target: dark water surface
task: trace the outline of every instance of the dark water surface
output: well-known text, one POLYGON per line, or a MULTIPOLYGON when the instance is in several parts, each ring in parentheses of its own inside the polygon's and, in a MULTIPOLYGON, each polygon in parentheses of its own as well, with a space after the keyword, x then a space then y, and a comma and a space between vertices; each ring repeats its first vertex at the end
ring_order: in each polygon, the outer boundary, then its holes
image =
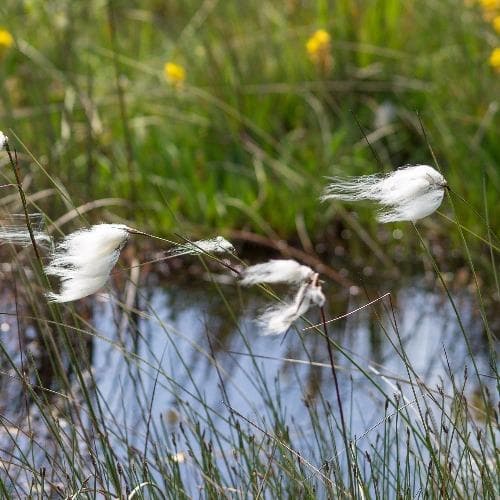
MULTIPOLYGON (((145 434, 155 437, 165 432, 176 432, 188 413, 202 421, 209 418, 213 427, 226 436, 229 410, 223 400, 248 419, 264 427, 277 418, 270 409, 270 400, 290 427, 291 438, 300 452, 318 466, 327 458, 343 452, 318 445, 310 424, 312 407, 328 420, 328 402, 336 413, 336 398, 324 338, 314 331, 299 332, 306 325, 301 321, 284 336, 260 336, 255 314, 270 302, 261 294, 238 289, 232 284, 206 282, 203 286, 178 285, 154 279, 137 289, 129 286, 129 299, 133 297, 138 314, 132 318, 119 303, 127 298, 112 292, 89 300, 87 308, 94 331, 72 332, 88 341, 96 394, 103 403, 103 412, 118 455, 134 448, 143 451, 145 434)), ((388 394, 400 393, 402 404, 409 404, 409 412, 417 421, 420 415, 414 408, 415 395, 406 381, 420 379, 433 391, 449 381, 451 373, 458 385, 463 380, 466 367, 470 371, 465 393, 473 399, 478 386, 472 374, 471 360, 454 311, 444 292, 435 283, 418 276, 399 288, 384 282, 384 288, 370 293, 370 299, 389 291, 392 296, 328 326, 330 336, 350 358, 335 352, 341 394, 351 436, 362 449, 375 439, 385 415, 385 398, 377 388, 376 383, 388 394), (403 348, 415 372, 410 375, 401 358, 403 348)), ((39 446, 29 447, 27 436, 15 429, 26 428, 27 402, 14 370, 4 363, 1 388, 4 425, 0 438, 4 459, 30 448, 40 466, 47 462, 47 450, 56 451, 59 445, 51 441, 40 416, 32 407, 30 427, 39 446)), ((473 293, 464 288, 452 293, 485 384, 494 389, 486 344, 473 293)), ((327 287, 326 294, 334 299, 327 309, 327 318, 340 315, 364 305, 370 300, 354 288, 351 295, 334 295, 327 287)), ((4 345, 17 366, 22 365, 16 321, 6 314, 0 326, 4 345)), ((159 446, 165 455, 175 456, 188 477, 191 458, 182 444, 175 446, 164 443, 159 446)), ((41 348, 33 328, 23 332, 23 344, 35 359, 41 348)), ((3 290, 5 312, 13 312, 11 291, 3 290)), ((319 311, 311 310, 307 317, 313 322, 319 322, 319 311)), ((62 415, 59 421, 62 429, 70 424, 62 415)))

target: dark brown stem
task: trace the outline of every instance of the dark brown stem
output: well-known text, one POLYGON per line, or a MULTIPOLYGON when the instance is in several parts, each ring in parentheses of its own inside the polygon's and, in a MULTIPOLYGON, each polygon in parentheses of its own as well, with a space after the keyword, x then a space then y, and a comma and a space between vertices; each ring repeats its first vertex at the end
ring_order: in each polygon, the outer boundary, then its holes
POLYGON ((43 265, 29 217, 27 203, 25 194, 22 186, 21 177, 17 155, 15 148, 14 151, 14 156, 13 156, 9 146, 8 141, 5 145, 6 150, 15 175, 17 187, 19 192, 23 208, 26 223, 34 251, 41 268, 43 269, 43 265))
POLYGON ((324 332, 329 358, 331 368, 334 381, 335 388, 341 423, 343 440, 346 452, 347 466, 349 474, 350 488, 353 499, 354 497, 354 487, 352 475, 349 443, 347 438, 347 434, 343 409, 341 400, 339 387, 334 360, 333 353, 326 324, 326 319, 323 305, 320 310, 324 332))

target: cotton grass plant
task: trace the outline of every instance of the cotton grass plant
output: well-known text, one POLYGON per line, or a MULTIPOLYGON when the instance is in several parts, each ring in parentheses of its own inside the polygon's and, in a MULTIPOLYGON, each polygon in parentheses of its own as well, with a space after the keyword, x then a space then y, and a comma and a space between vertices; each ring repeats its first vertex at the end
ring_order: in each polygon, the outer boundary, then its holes
MULTIPOLYGON (((29 231, 26 228, 26 220, 24 214, 9 214, 4 217, 0 217, 0 244, 18 245, 22 247, 26 247, 32 244, 29 231)), ((47 250, 51 249, 53 244, 53 240, 52 236, 48 234, 44 225, 43 214, 39 213, 30 213, 29 219, 33 229, 33 235, 36 243, 47 250)))
POLYGON ((4 149, 8 142, 8 138, 1 130, 0 132, 0 151, 4 149))
MULTIPOLYGON (((131 234, 142 235, 168 241, 129 227, 123 224, 106 224, 102 223, 71 233, 58 243, 49 257, 49 262, 43 269, 46 274, 60 278, 60 293, 48 292, 46 295, 50 301, 63 303, 81 299, 97 292, 105 286, 118 259, 131 234)), ((169 257, 178 257, 188 255, 235 253, 234 245, 221 236, 215 238, 180 244, 168 251, 169 257)), ((17 235, 17 240, 29 241, 29 235, 27 231, 17 230, 16 235, 5 232, 5 236, 0 230, 0 240, 12 240, 17 235)))
POLYGON ((234 254, 235 250, 234 245, 222 236, 217 236, 217 237, 208 239, 195 241, 177 245, 176 247, 168 251, 169 255, 174 256, 192 255, 211 254, 234 254))
POLYGON ((58 243, 50 258, 50 262, 45 268, 45 274, 59 278, 61 282, 60 293, 48 292, 46 297, 55 302, 67 302, 77 300, 95 293, 105 285, 109 278, 111 272, 118 260, 122 249, 129 238, 129 228, 121 224, 98 224, 87 229, 83 229, 70 234, 58 243))
MULTIPOLYGON (((19 321, 33 322, 39 332, 61 335, 62 343, 58 348, 66 359, 55 365, 51 384, 31 356, 20 360, 3 346, 5 368, 11 369, 11 384, 18 384, 29 401, 23 422, 2 421, 3 439, 12 444, 19 432, 23 437, 10 453, 12 465, 5 465, 9 475, 0 475, 0 489, 6 498, 50 495, 122 498, 135 498, 141 493, 153 498, 207 497, 283 497, 410 498, 423 494, 463 499, 475 492, 483 498, 494 498, 498 486, 495 474, 494 443, 495 429, 494 414, 487 408, 465 400, 468 396, 450 369, 448 385, 428 386, 414 367, 398 329, 399 319, 387 295, 374 310, 375 326, 392 341, 408 376, 393 381, 390 371, 347 350, 323 330, 329 317, 306 333, 309 339, 322 335, 332 355, 331 362, 320 363, 307 351, 308 340, 292 335, 281 339, 289 343, 293 337, 303 348, 307 368, 335 370, 336 404, 332 407, 331 383, 322 384, 315 403, 307 402, 307 421, 298 423, 286 415, 287 400, 266 379, 267 364, 250 349, 258 333, 283 333, 293 325, 309 306, 325 307, 325 296, 318 276, 311 267, 289 259, 277 259, 246 267, 240 260, 235 282, 246 287, 284 285, 293 298, 271 305, 263 326, 237 327, 250 356, 245 377, 260 390, 259 412, 241 413, 235 395, 240 389, 224 365, 217 335, 210 334, 209 346, 177 330, 160 318, 148 296, 135 284, 139 300, 128 308, 118 296, 109 298, 114 314, 123 314, 131 337, 120 339, 120 332, 101 331, 79 311, 80 303, 66 305, 64 320, 57 303, 42 305, 40 292, 46 286, 35 265, 33 275, 25 270, 34 263, 24 257, 11 270, 36 315, 27 318, 25 312, 17 312, 19 321), (85 353, 85 341, 106 342, 114 356, 122 357, 127 370, 116 376, 116 393, 119 398, 136 397, 142 430, 137 435, 131 422, 110 411, 112 403, 104 398, 85 353), (352 370, 353 376, 361 377, 381 399, 378 422, 362 436, 351 436, 348 420, 353 408, 339 368, 352 370), (226 406, 209 401, 194 377, 194 367, 178 349, 179 339, 189 338, 192 350, 208 362, 226 406), (155 335, 163 335, 178 362, 174 369, 184 375, 173 379, 169 365, 146 337, 144 319, 137 319, 137 310, 156 327, 155 335), (154 394, 160 387, 172 396, 179 424, 170 424, 153 410, 154 394), (54 443, 43 452, 38 441, 29 437, 35 433, 54 443), (25 379, 23 368, 34 371, 34 379, 25 379), (75 374, 70 381, 63 365, 75 374), (133 344, 140 341, 144 350, 138 351, 133 344)), ((77 276, 107 278, 129 236, 145 232, 120 224, 100 224, 72 233, 62 239, 48 263, 48 269, 69 282, 68 292, 94 289, 95 281, 80 281, 77 276)), ((176 248, 203 260, 214 246, 202 244, 208 239, 182 243, 176 248)), ((236 303, 230 303, 215 281, 205 293, 220 296, 229 317, 238 318, 236 303)), ((210 259, 219 272, 221 263, 210 259)), ((353 394, 363 401, 367 394, 353 394)))
POLYGON ((240 284, 244 286, 282 283, 297 288, 294 296, 283 303, 268 307, 257 319, 258 324, 262 327, 262 335, 274 335, 286 332, 296 320, 305 315, 312 305, 322 308, 326 300, 319 282, 319 275, 313 271, 310 267, 302 265, 296 261, 288 259, 289 260, 275 260, 247 267, 242 271, 240 284))
POLYGON ((438 209, 442 202, 447 184, 443 176, 431 166, 425 165, 407 166, 385 175, 373 175, 350 178, 332 178, 332 183, 327 186, 321 199, 324 201, 334 199, 352 202, 367 200, 379 203, 380 209, 377 220, 383 223, 401 221, 410 221, 414 222, 430 215, 438 209))
MULTIPOLYGON (((407 376, 395 378, 386 366, 379 366, 372 360, 362 360, 355 353, 343 348, 338 337, 322 331, 329 318, 325 316, 321 324, 308 330, 308 339, 323 335, 327 343, 330 363, 320 363, 308 349, 307 339, 301 337, 294 324, 307 303, 323 307, 325 296, 317 276, 311 268, 297 262, 259 264, 247 268, 243 265, 235 280, 241 284, 267 285, 284 284, 293 292, 290 300, 277 301, 271 306, 272 316, 264 324, 277 326, 272 333, 291 328, 294 334, 279 340, 288 342, 291 338, 302 344, 305 359, 289 360, 295 362, 303 361, 310 370, 321 369, 332 370, 336 380, 335 364, 368 382, 372 391, 380 396, 383 402, 377 409, 378 421, 361 436, 352 435, 348 419, 340 416, 338 409, 365 403, 369 394, 353 393, 350 399, 346 394, 349 384, 336 390, 337 400, 343 395, 343 404, 331 409, 332 392, 328 383, 319 388, 316 400, 312 402, 305 398, 308 388, 304 387, 302 393, 309 409, 303 426, 287 413, 289 402, 279 390, 273 391, 273 382, 266 380, 269 360, 258 356, 251 350, 257 334, 267 331, 255 326, 254 321, 248 329, 240 325, 236 301, 229 300, 214 277, 212 288, 206 288, 206 294, 218 297, 246 345, 251 363, 247 375, 248 382, 259 388, 259 407, 243 414, 228 395, 237 384, 231 377, 230 369, 223 364, 223 353, 212 348, 213 343, 220 348, 220 328, 208 333, 210 345, 192 340, 190 328, 182 335, 161 318, 153 303, 141 289, 140 282, 130 274, 129 288, 137 293, 137 301, 128 303, 121 301, 120 289, 108 298, 114 319, 119 315, 124 318, 129 336, 123 336, 123 331, 102 331, 88 315, 85 308, 92 302, 69 304, 63 309, 56 303, 47 303, 42 294, 48 287, 34 259, 25 251, 14 254, 7 281, 16 284, 15 307, 9 312, 19 325, 19 346, 9 352, 2 342, 3 377, 18 388, 24 399, 17 409, 1 419, 2 436, 9 446, 3 447, 2 465, 4 473, 0 474, 0 489, 5 498, 60 496, 66 498, 94 498, 100 495, 111 498, 135 498, 141 494, 150 494, 151 498, 218 497, 293 498, 371 498, 416 498, 420 496, 452 498, 475 497, 498 498, 498 460, 495 455, 497 428, 493 402, 486 396, 485 376, 492 377, 491 372, 483 374, 474 363, 472 369, 478 381, 483 402, 473 400, 465 389, 471 373, 463 375, 463 380, 449 367, 446 378, 436 386, 427 384, 424 376, 416 370, 411 352, 406 352, 404 339, 400 337, 397 309, 390 300, 378 303, 371 326, 387 338, 405 368, 407 376), (111 404, 100 391, 92 369, 91 343, 106 340, 115 355, 122 357, 126 370, 104 375, 113 380, 116 395, 125 402, 127 393, 137 399, 139 418, 146 431, 138 433, 136 425, 129 425, 110 409, 111 404), (198 353, 209 362, 209 376, 218 380, 220 395, 226 406, 208 400, 202 384, 195 384, 196 364, 177 350, 179 338, 190 338, 193 360, 198 353), (179 423, 172 426, 154 410, 155 390, 159 387, 166 388, 172 396, 179 423), (174 375, 160 353, 154 350, 144 318, 151 320, 157 329, 154 333, 169 339, 169 351, 178 354, 174 375), (30 339, 21 337, 25 329, 35 331, 41 350, 49 354, 37 357, 37 344, 25 352, 23 344, 30 339), (44 438, 54 446, 44 446, 44 438), (18 421, 16 411, 23 416, 18 421), (336 360, 330 355, 334 349, 336 360)), ((168 163, 178 164, 178 179, 168 179, 168 191, 182 198, 186 213, 202 215, 202 220, 210 219, 212 223, 222 216, 241 220, 226 208, 245 207, 244 224, 250 217, 253 225, 268 231, 268 226, 278 225, 287 231, 296 226, 300 228, 303 241, 307 241, 307 235, 295 214, 284 223, 285 211, 265 203, 262 211, 247 209, 240 199, 250 198, 248 187, 239 176, 236 183, 232 178, 224 183, 224 189, 234 194, 223 198, 213 195, 212 178, 200 185, 200 166, 210 165, 217 154, 203 156, 212 146, 214 133, 220 128, 221 138, 227 139, 229 126, 236 139, 236 149, 226 152, 224 157, 244 158, 241 142, 250 151, 260 189, 264 185, 262 178, 274 176, 287 188, 297 183, 310 200, 311 186, 318 173, 317 155, 310 155, 311 144, 328 166, 339 151, 338 146, 352 132, 350 128, 339 129, 339 136, 329 130, 339 120, 336 114, 330 123, 330 110, 321 99, 330 104, 333 94, 329 93, 331 82, 299 82, 295 84, 296 93, 285 98, 293 103, 294 119, 299 118, 304 94, 309 97, 303 115, 309 117, 314 109, 314 121, 321 124, 321 135, 310 124, 301 128, 311 130, 311 137, 322 137, 317 142, 292 140, 297 130, 291 130, 289 142, 297 145, 297 151, 272 135, 277 131, 281 134, 284 121, 281 116, 274 117, 277 95, 260 85, 253 89, 244 83, 244 74, 238 77, 238 90, 246 98, 238 100, 238 108, 231 107, 225 100, 195 87, 185 89, 181 97, 191 99, 196 115, 187 106, 181 122, 172 128, 170 119, 166 128, 148 130, 143 142, 131 134, 131 122, 127 118, 127 103, 153 105, 156 112, 159 108, 157 95, 151 103, 142 88, 138 96, 128 95, 124 100, 125 78, 116 78, 117 90, 121 97, 120 106, 111 106, 102 116, 110 116, 115 108, 122 114, 110 135, 118 138, 124 129, 127 153, 119 149, 117 168, 101 168, 99 182, 93 182, 92 187, 109 194, 110 178, 126 193, 130 193, 130 187, 123 179, 126 171, 132 183, 134 162, 144 166, 144 178, 150 182, 152 166, 146 159, 155 155, 165 138, 169 138, 168 163), (305 156, 314 158, 299 176, 293 176, 294 170, 288 167, 288 162, 305 156), (207 133, 211 140, 200 149, 199 138, 186 124, 190 120, 207 133), (193 187, 185 179, 208 192, 207 196, 193 201, 193 187), (242 132, 248 129, 264 143, 265 147, 257 147, 242 132), (266 119, 277 128, 270 133, 259 126, 266 119), (220 123, 212 121, 214 110, 223 115, 220 123), (325 96, 311 94, 318 87, 325 96), (304 150, 300 149, 299 141, 304 143, 304 150), (233 199, 237 194, 240 205, 233 199), (225 204, 220 208, 221 199, 225 204)), ((382 222, 401 220, 416 221, 431 214, 441 203, 446 187, 433 168, 420 165, 397 171, 389 175, 334 182, 325 195, 333 199, 354 201, 365 200, 379 202, 381 209, 380 218, 382 222)), ((106 282, 132 229, 120 225, 117 231, 97 239, 86 256, 79 248, 63 244, 73 238, 70 234, 48 264, 54 275, 63 279, 61 292, 54 296, 80 298, 89 291, 93 293, 106 282)), ((49 129, 47 134, 38 134, 36 140, 48 140, 48 150, 54 153, 52 168, 63 175, 69 164, 61 151, 68 151, 77 134, 61 139, 62 148, 54 148, 53 131, 49 129)), ((177 248, 186 255, 193 255, 203 263, 209 252, 218 252, 221 246, 195 241, 191 244, 186 235, 186 241, 177 248)), ((215 47, 213 75, 222 75, 224 86, 215 82, 215 88, 222 93, 226 87, 227 72, 217 66, 218 53, 226 60, 228 54, 234 55, 235 40, 227 40, 227 47, 215 47)), ((364 44, 376 41, 369 38, 374 34, 368 28, 370 22, 379 17, 379 4, 367 7, 359 21, 359 32, 365 35, 364 44)), ((98 115, 103 109, 98 102, 93 110, 86 102, 89 121, 88 142, 109 140, 100 136, 98 115)), ((76 112, 72 117, 71 90, 79 96, 86 96, 77 80, 74 87, 66 88, 64 108, 73 129, 82 130, 76 112)), ((411 41, 402 35, 401 24, 388 14, 387 34, 394 37, 393 49, 398 50, 411 41), (398 27, 391 31, 390 23, 398 27), (396 40, 401 39, 402 47, 396 40)), ((460 157, 470 146, 466 133, 451 126, 452 132, 441 139, 458 146, 456 155, 460 157), (450 142, 456 132, 459 138, 450 142)), ((349 98, 342 86, 353 80, 356 94, 366 86, 381 85, 390 90, 391 82, 366 81, 347 73, 348 81, 342 82, 339 91, 349 98)), ((114 163, 101 155, 100 148, 91 149, 86 175, 95 181, 98 176, 92 177, 93 152, 104 166, 114 163)), ((445 112, 440 117, 441 130, 448 116, 449 98, 452 73, 446 80, 444 96, 445 112)), ((113 45, 113 58, 118 74, 131 72, 118 53, 119 47, 113 45)), ((284 39, 282 31, 276 38, 283 45, 277 46, 283 51, 288 50, 296 57, 295 48, 288 34, 284 39)), ((290 213, 290 189, 281 189, 274 196, 290 213)), ((369 69, 374 56, 370 52, 355 50, 354 54, 369 69)), ((248 45, 249 52, 268 65, 260 50, 255 50, 254 42, 245 38, 243 45, 248 45)), ((336 54, 335 65, 350 67, 354 62, 341 52, 336 54)), ((273 11, 269 17, 274 26, 287 26, 279 12, 273 11), (282 22, 276 24, 276 15, 282 22)), ((105 86, 114 79, 104 77, 97 83, 108 89, 102 95, 112 95, 116 89, 105 86)), ((51 88, 59 78, 58 71, 47 66, 51 88)), ((434 3, 430 12, 431 17, 441 8, 446 9, 446 23, 451 23, 447 15, 455 12, 434 3)), ((77 64, 82 60, 72 52, 73 46, 68 46, 68 59, 77 64)), ((249 71, 252 76, 256 73, 252 64, 241 64, 241 72, 249 71)), ((160 214, 169 212, 164 204, 162 210, 153 212, 158 221, 164 221, 160 214)), ((411 90, 411 82, 405 86, 399 79, 394 88, 411 90)), ((482 107, 472 101, 471 112, 463 116, 471 116, 482 107)), ((257 9, 259 22, 267 22, 259 4, 257 9)), ((439 31, 434 24, 421 22, 420 26, 429 26, 433 32, 439 31)), ((121 41, 134 44, 134 30, 130 30, 131 37, 121 41)), ((133 11, 131 17, 137 16, 145 26, 143 14, 133 11)), ((428 75, 428 69, 415 60, 420 71, 428 75)), ((150 192, 137 192, 149 203, 150 192)), ((80 231, 91 237, 94 226, 80 231)), ((467 343, 469 358, 474 360, 475 353, 467 343)), ((477 35, 460 32, 460 40, 477 35)), ((441 56, 435 70, 442 76, 441 56)), ((421 89, 416 91, 417 101, 426 94, 421 89)), ((306 385, 299 375, 295 381, 299 386, 306 385)), ((109 20, 113 19, 113 6, 109 3, 109 20)), ((294 198, 294 206, 300 207, 300 195, 294 198)), ((203 74, 208 74, 206 61, 202 61, 203 74)), ((316 203, 310 203, 314 214, 319 212, 316 203)), ((461 82, 454 92, 460 100, 461 82)), ((192 16, 190 4, 181 7, 192 16)), ((33 51, 25 51, 28 65, 33 51)), ((398 11, 393 1, 387 11, 398 11)), ((335 16, 341 29, 343 15, 335 16)), ((26 92, 26 100, 39 92, 26 92)), ((483 140, 480 131, 474 147, 483 140)), ((74 150, 81 154, 81 145, 76 143, 74 150)), ((438 101, 435 91, 431 96, 433 104, 438 101)), ((345 25, 346 33, 350 33, 354 26, 345 25)), ((265 45, 274 42, 267 37, 263 37, 265 45)), ((282 380, 278 374, 275 383, 278 388, 282 380)), ((35 80, 33 89, 38 91, 39 80, 35 80)), ((453 175, 456 181, 462 177, 461 172, 453 175)), ((474 274, 473 261, 466 261, 474 274)), ((141 64, 140 74, 149 74, 141 64)), ((224 251, 231 253, 230 245, 224 245, 224 251)), ((188 74, 195 79, 195 67, 188 74)), ((71 162, 71 174, 78 173, 71 162)), ((130 408, 124 408, 124 414, 130 416, 130 408)), ((441 276, 436 262, 432 261, 436 271, 441 276)), ((460 313, 457 309, 458 320, 463 327, 460 313)), ((495 258, 490 269, 495 273, 495 258)), ((330 47, 338 50, 333 39, 330 47)), ((345 8, 340 1, 335 8, 345 8)), ((284 81, 288 82, 291 75, 287 73, 284 81)), ((87 241, 85 237, 82 248, 87 248, 87 241)), ((420 17, 425 9, 414 13, 420 17)), ((60 184, 49 178, 56 188, 60 184)), ((80 73, 94 70, 91 66, 80 73)), ((81 226, 87 226, 86 221, 80 220, 81 226)), ((302 45, 304 37, 296 37, 302 45)), ((104 45, 99 42, 97 46, 100 51, 104 45)), ((484 204, 488 207, 488 200, 484 195, 484 204)), ((240 361, 236 356, 232 361, 236 364, 240 361)), ((350 221, 346 214, 341 221, 350 221)), ((175 257, 176 247, 169 256, 175 257)), ((234 24, 225 23, 230 30, 234 24)), ((433 255, 427 247, 429 259, 433 255)), ((96 30, 100 30, 100 25, 95 23, 96 30)), ((465 340, 468 335, 463 326, 465 340)), ((44 115, 44 122, 51 123, 44 115)), ((159 164, 154 157, 152 164, 159 164)), ((464 341, 457 336, 457 343, 464 341)), ((266 304, 270 300, 266 292, 266 304)), ((356 159, 363 160, 361 153, 356 159)), ((93 64, 91 59, 84 64, 93 64)), ((37 240, 33 238, 35 250, 37 240)), ((219 262, 215 260, 219 272, 219 262)))

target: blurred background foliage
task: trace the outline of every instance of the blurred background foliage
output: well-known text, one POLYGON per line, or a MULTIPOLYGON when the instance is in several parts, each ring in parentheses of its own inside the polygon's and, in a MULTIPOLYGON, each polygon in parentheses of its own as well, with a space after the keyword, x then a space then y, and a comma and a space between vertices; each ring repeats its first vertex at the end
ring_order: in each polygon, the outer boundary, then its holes
MULTIPOLYGON (((177 230, 207 233, 243 229, 275 238, 295 239, 297 235, 324 242, 359 222, 372 238, 391 240, 393 228, 379 229, 370 207, 353 207, 318 202, 326 176, 368 174, 393 169, 408 163, 433 163, 430 144, 452 188, 472 206, 456 201, 460 221, 487 239, 485 224, 471 207, 484 216, 486 203, 492 228, 499 229, 500 143, 498 139, 500 74, 492 53, 500 43, 497 31, 500 6, 491 1, 429 0, 245 1, 189 0, 4 0, 0 7, 0 27, 12 36, 12 43, 3 43, 0 65, 0 128, 8 133, 21 154, 25 175, 30 179, 29 194, 40 193, 36 203, 55 218, 71 206, 59 190, 65 189, 75 206, 102 199, 100 210, 89 213, 89 219, 124 217, 145 228, 160 233, 177 230), (112 205, 119 203, 112 197, 127 200, 124 207, 112 205)), ((422 222, 438 236, 450 233, 450 223, 436 215, 422 222)), ((453 218, 453 210, 445 200, 441 211, 453 218)))

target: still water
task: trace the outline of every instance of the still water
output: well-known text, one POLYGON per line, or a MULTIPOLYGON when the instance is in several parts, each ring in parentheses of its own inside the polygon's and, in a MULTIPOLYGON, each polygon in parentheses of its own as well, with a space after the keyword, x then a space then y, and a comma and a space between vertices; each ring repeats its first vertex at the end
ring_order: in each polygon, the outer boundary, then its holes
MULTIPOLYGON (((313 330, 301 331, 306 323, 300 322, 284 336, 261 336, 255 320, 257 313, 270 302, 268 297, 236 288, 234 284, 206 282, 204 286, 196 287, 150 279, 139 288, 128 288, 137 314, 131 319, 120 303, 127 299, 113 292, 88 300, 89 321, 94 328, 73 333, 88 341, 95 394, 103 403, 103 412, 118 456, 134 448, 142 450, 146 433, 175 432, 187 411, 205 420, 210 412, 211 425, 223 435, 227 432, 228 405, 263 428, 274 420, 269 401, 279 410, 281 418, 290 425, 293 442, 300 452, 319 467, 335 451, 317 447, 310 426, 310 408, 327 401, 336 412, 336 399, 324 338, 313 330)), ((435 282, 423 277, 416 277, 403 286, 386 288, 370 292, 340 295, 327 288, 325 293, 333 299, 327 307, 327 319, 352 311, 389 291, 391 296, 328 325, 329 334, 345 353, 335 352, 340 390, 350 434, 360 447, 368 449, 384 418, 385 398, 367 375, 388 394, 400 393, 402 403, 411 404, 415 396, 406 382, 410 378, 422 381, 432 391, 446 384, 452 374, 457 384, 464 379, 464 370, 470 371, 465 394, 473 398, 478 383, 471 375, 471 359, 454 311, 445 294, 435 282), (402 360, 403 351, 415 371, 410 375, 402 360)), ((485 340, 473 293, 465 287, 452 293, 484 384, 494 387, 485 340)), ((27 402, 13 370, 4 365, 1 389, 3 423, 13 430, 25 427, 27 402)), ((42 420, 33 407, 30 428, 35 434, 39 446, 31 449, 40 465, 47 465, 47 450, 57 448, 45 432, 42 420)), ((16 322, 6 314, 1 325, 4 346, 16 364, 22 365, 16 322)), ((0 436, 3 457, 19 454, 29 441, 23 433, 15 432, 15 447, 12 434, 3 431, 0 436)), ((162 454, 176 456, 189 477, 191 457, 181 445, 175 448, 163 445, 162 454)), ((36 333, 30 328, 24 334, 23 349, 37 355, 36 333)), ((319 321, 319 311, 311 310, 307 318, 314 323, 319 321)), ((4 304, 9 304, 9 292, 4 289, 4 304)), ((197 479, 192 476, 194 490, 197 479)))

